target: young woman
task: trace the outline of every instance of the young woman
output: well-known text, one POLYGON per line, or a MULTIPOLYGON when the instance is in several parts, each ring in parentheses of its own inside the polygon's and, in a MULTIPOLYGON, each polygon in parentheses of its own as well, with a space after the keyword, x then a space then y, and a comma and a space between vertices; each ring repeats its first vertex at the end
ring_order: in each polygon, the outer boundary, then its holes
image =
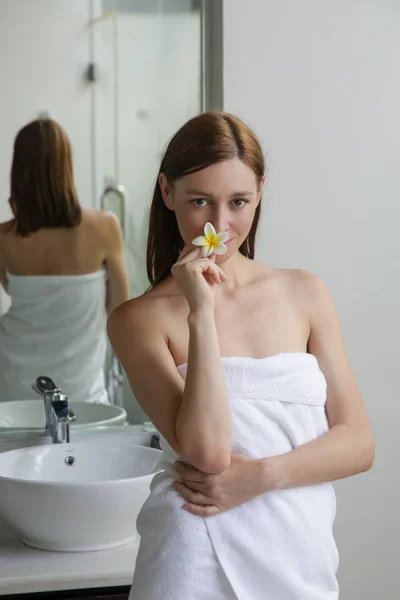
POLYGON ((331 482, 369 469, 373 463, 374 447, 370 426, 361 396, 346 355, 336 311, 325 283, 305 270, 276 268, 253 260, 265 176, 263 154, 256 136, 242 121, 226 113, 201 114, 184 125, 170 141, 161 164, 150 213, 147 259, 151 288, 145 294, 120 306, 108 319, 109 338, 126 371, 135 396, 160 433, 165 470, 153 477, 151 492, 138 517, 137 525, 141 540, 130 597, 135 600, 202 600, 208 598, 223 600, 332 600, 338 597, 337 571, 338 555, 332 532, 336 501, 331 482), (227 239, 225 252, 218 240, 227 239), (206 251, 194 244, 204 243, 206 251))
POLYGON ((74 184, 70 142, 62 128, 51 119, 40 119, 30 123, 20 130, 15 140, 11 172, 11 193, 9 202, 14 216, 10 221, 0 224, 0 281, 12 300, 10 310, 0 318, 0 401, 29 399, 35 395, 30 386, 40 374, 50 376, 69 398, 76 401, 108 402, 103 370, 106 352, 106 314, 129 298, 129 285, 123 257, 122 232, 118 221, 111 212, 81 209, 74 184))

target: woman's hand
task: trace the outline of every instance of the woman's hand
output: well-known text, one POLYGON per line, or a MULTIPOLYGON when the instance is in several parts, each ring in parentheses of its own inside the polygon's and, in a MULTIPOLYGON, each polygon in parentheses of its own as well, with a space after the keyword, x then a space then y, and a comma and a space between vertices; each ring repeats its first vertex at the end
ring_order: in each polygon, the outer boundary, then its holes
POLYGON ((268 473, 264 462, 257 459, 252 459, 240 454, 231 454, 231 462, 229 468, 218 474, 208 474, 178 461, 174 466, 182 478, 182 483, 176 482, 172 485, 187 502, 183 507, 193 514, 204 517, 211 516, 221 513, 250 500, 274 487, 273 473, 268 473))
POLYGON ((189 305, 191 313, 201 308, 208 307, 214 309, 215 305, 215 286, 225 281, 226 277, 224 273, 215 263, 215 255, 213 254, 208 258, 201 258, 201 248, 184 247, 177 261, 170 270, 179 283, 184 293, 189 305))

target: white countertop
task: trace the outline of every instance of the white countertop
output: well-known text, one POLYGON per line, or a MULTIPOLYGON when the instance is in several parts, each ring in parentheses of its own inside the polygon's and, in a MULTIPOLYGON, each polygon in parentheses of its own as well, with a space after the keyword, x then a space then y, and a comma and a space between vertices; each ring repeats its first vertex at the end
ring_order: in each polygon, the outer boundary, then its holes
POLYGON ((131 585, 139 543, 139 535, 136 541, 113 549, 90 552, 58 552, 42 551, 28 547, 20 541, 18 534, 13 530, 0 518, 0 595, 76 589, 131 585))

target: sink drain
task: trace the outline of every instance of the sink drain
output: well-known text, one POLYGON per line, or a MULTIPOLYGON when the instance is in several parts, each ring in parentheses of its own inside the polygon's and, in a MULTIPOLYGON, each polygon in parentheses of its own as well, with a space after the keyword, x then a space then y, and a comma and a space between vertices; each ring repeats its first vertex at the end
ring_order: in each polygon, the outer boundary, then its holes
POLYGON ((69 457, 66 457, 64 462, 69 466, 70 466, 74 465, 76 461, 75 457, 71 456, 67 456, 69 457))

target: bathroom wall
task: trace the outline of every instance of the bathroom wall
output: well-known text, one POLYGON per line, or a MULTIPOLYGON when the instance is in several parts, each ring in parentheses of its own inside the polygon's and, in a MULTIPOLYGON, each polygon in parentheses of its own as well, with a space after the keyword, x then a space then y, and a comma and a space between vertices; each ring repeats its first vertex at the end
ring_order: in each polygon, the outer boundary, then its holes
POLYGON ((398 392, 400 277, 399 273, 400 241, 398 230, 400 219, 400 120, 398 115, 400 103, 400 3, 391 1, 339 0, 330 3, 317 0, 263 0, 247 2, 245 8, 242 0, 224 0, 224 108, 244 118, 259 133, 268 157, 269 169, 257 258, 275 265, 305 268, 318 274, 330 286, 341 321, 349 357, 362 391, 373 426, 377 449, 375 466, 369 473, 337 483, 338 501, 336 535, 341 555, 339 574, 342 600, 372 600, 399 597, 397 541, 400 527, 398 514, 399 482, 397 471, 400 408, 398 392))

